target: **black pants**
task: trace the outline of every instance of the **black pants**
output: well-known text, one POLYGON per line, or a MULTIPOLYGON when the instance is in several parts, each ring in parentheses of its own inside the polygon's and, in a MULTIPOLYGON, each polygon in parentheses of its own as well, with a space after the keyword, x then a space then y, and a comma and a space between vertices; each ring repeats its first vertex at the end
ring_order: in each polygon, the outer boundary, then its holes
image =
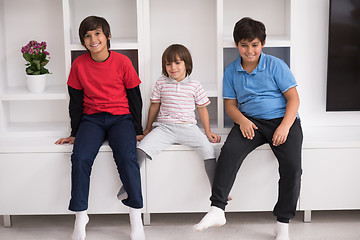
POLYGON ((265 143, 269 144, 277 159, 279 164, 279 170, 280 178, 279 182, 278 199, 273 211, 274 215, 283 222, 287 222, 295 216, 297 202, 299 195, 302 170, 301 167, 301 152, 303 136, 301 127, 300 120, 296 119, 289 132, 286 142, 277 147, 272 145, 272 138, 275 131, 281 122, 282 118, 267 120, 262 120, 249 118, 258 128, 255 132, 255 137, 251 140, 243 137, 239 125, 235 124, 230 132, 222 149, 218 161, 212 189, 211 204, 224 210, 227 203, 227 199, 236 177, 238 171, 243 161, 247 155, 257 147, 265 143))

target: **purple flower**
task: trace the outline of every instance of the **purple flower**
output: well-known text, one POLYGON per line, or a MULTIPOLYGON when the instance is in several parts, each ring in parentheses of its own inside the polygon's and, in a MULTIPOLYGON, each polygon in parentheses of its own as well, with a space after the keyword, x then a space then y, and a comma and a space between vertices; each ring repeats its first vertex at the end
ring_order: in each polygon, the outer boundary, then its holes
POLYGON ((44 66, 49 62, 50 57, 48 56, 50 55, 48 51, 45 51, 47 45, 44 41, 40 43, 34 40, 30 40, 29 43, 21 48, 21 52, 23 56, 27 62, 26 67, 27 65, 26 72, 28 74, 32 74, 35 72, 39 72, 43 74, 49 73, 48 68, 47 70, 44 66), (39 66, 39 61, 41 61, 41 63, 39 66))

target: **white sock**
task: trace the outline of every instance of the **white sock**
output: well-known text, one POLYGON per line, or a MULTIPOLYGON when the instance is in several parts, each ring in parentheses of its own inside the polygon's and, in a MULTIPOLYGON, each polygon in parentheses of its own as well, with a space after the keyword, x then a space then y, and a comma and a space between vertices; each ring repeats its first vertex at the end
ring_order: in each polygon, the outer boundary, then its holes
POLYGON ((120 188, 120 190, 117 195, 118 200, 124 200, 128 198, 128 195, 123 186, 120 188))
POLYGON ((277 222, 275 230, 276 237, 275 240, 290 240, 289 235, 289 224, 287 223, 277 222))
POLYGON ((86 231, 85 229, 87 224, 89 220, 89 218, 86 211, 82 211, 80 212, 76 212, 76 217, 75 221, 73 234, 72 236, 72 240, 85 240, 86 236, 86 231))
POLYGON ((223 210, 217 207, 213 206, 212 206, 207 214, 203 217, 201 221, 193 227, 195 231, 202 231, 210 227, 217 226, 221 226, 225 224, 226 222, 225 214, 223 210))
POLYGON ((131 240, 145 240, 145 235, 142 221, 141 216, 141 209, 138 209, 130 208, 129 217, 130 217, 131 231, 131 236, 130 234, 131 240))

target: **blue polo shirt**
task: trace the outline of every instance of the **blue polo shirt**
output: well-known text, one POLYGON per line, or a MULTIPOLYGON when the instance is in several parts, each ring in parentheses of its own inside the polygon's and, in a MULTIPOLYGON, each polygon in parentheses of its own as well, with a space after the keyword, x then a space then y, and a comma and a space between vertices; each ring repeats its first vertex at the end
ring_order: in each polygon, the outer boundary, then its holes
POLYGON ((239 106, 239 110, 246 116, 265 120, 279 118, 284 116, 287 102, 283 93, 293 87, 297 86, 296 80, 289 68, 284 61, 273 56, 261 53, 259 64, 250 74, 244 70, 241 64, 241 56, 229 64, 224 71, 223 84, 223 99, 237 99, 239 106))

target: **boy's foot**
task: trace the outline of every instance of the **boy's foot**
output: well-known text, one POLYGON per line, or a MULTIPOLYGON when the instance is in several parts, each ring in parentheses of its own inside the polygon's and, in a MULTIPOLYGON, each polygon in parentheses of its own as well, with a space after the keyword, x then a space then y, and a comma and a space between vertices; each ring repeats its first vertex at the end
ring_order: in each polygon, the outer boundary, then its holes
POLYGON ((76 212, 76 217, 75 221, 73 234, 72 236, 72 240, 85 240, 86 236, 86 226, 89 220, 89 218, 86 212, 87 211, 76 212))
POLYGON ((119 191, 117 195, 117 198, 120 200, 124 200, 128 198, 128 195, 123 186, 122 186, 119 191))
POLYGON ((212 206, 208 213, 204 216, 200 222, 193 227, 195 231, 202 231, 210 227, 219 226, 221 226, 225 224, 226 222, 225 214, 223 210, 217 207, 213 206, 212 206))
POLYGON ((277 222, 275 230, 275 234, 276 236, 275 240, 290 240, 289 235, 289 224, 287 223, 277 222))
POLYGON ((141 215, 141 209, 138 209, 130 208, 130 212, 129 213, 131 228, 131 232, 130 236, 131 240, 145 240, 145 234, 142 222, 141 215))

